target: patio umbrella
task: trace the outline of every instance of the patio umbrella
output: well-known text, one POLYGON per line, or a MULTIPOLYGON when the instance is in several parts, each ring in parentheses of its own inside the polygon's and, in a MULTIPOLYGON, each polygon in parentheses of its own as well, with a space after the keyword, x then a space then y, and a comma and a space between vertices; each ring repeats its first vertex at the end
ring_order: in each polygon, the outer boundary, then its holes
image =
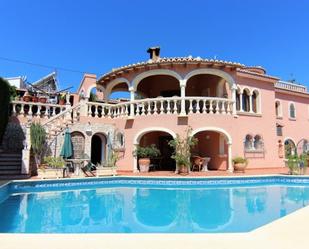
POLYGON ((65 159, 66 159, 70 158, 73 154, 73 150, 72 146, 71 135, 69 129, 67 128, 65 132, 64 139, 64 141, 60 155, 61 156, 65 159))

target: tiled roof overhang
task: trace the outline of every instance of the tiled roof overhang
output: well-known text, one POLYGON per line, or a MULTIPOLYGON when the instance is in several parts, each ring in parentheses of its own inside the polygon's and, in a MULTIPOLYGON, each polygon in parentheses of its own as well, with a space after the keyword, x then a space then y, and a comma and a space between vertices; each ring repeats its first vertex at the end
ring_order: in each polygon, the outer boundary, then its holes
POLYGON ((199 57, 194 58, 189 56, 190 57, 176 57, 160 58, 159 60, 155 61, 150 60, 145 62, 140 62, 133 64, 128 65, 114 69, 110 72, 103 75, 99 78, 98 82, 101 83, 107 82, 122 75, 122 74, 130 72, 137 69, 145 69, 147 70, 152 69, 159 68, 164 65, 170 66, 182 64, 186 65, 190 65, 195 64, 201 66, 206 66, 211 67, 213 66, 225 68, 245 68, 247 67, 243 64, 227 61, 211 59, 203 59, 199 57))

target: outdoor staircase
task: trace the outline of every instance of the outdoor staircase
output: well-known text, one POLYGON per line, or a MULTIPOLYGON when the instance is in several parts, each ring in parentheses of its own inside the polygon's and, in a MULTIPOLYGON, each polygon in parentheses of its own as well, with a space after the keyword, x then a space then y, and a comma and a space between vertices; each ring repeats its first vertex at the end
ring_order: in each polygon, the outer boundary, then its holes
POLYGON ((20 175, 21 173, 22 158, 22 154, 20 153, 0 153, 0 176, 9 176, 20 175))
POLYGON ((77 104, 77 105, 68 108, 61 112, 57 115, 53 117, 46 122, 42 124, 45 129, 48 136, 48 143, 51 144, 55 140, 58 135, 62 133, 65 129, 71 127, 75 123, 79 121, 81 104, 77 104))

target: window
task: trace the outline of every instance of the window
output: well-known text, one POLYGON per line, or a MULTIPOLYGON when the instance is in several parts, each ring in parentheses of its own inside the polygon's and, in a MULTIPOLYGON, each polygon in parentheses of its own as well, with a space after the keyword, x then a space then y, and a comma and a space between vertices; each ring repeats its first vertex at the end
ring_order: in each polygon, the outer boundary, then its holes
POLYGON ((254 138, 254 149, 257 150, 263 150, 263 144, 262 139, 260 135, 256 135, 254 138))
POLYGON ((278 99, 275 103, 276 118, 277 117, 282 117, 282 112, 281 103, 278 99))
POLYGON ((283 126, 278 124, 277 123, 276 130, 277 136, 282 136, 283 132, 282 130, 283 126))
POLYGON ((258 91, 256 90, 255 89, 252 95, 252 109, 254 113, 256 113, 260 112, 259 108, 260 102, 260 96, 258 91))
POLYGON ((251 150, 254 148, 253 145, 253 139, 251 135, 246 135, 244 145, 246 151, 251 150))
POLYGON ((236 93, 236 110, 239 111, 240 111, 240 95, 238 90, 236 93))
POLYGON ((295 119, 296 117, 296 109, 294 103, 290 103, 289 108, 289 114, 290 118, 295 119))
POLYGON ((243 91, 242 98, 243 111, 248 112, 250 111, 250 103, 249 90, 244 89, 246 90, 243 91))

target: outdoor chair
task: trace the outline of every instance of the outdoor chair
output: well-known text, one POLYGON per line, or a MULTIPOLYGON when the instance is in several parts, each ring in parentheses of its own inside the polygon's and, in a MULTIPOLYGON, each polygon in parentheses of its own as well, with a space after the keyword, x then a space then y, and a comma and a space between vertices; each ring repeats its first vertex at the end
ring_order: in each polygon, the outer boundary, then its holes
POLYGON ((82 171, 87 177, 96 176, 92 171, 95 171, 96 170, 96 166, 92 163, 89 161, 85 166, 81 168, 82 171))
POLYGON ((204 159, 204 158, 197 156, 193 156, 192 165, 192 171, 193 171, 197 169, 197 171, 201 171, 202 167, 203 167, 204 159))

